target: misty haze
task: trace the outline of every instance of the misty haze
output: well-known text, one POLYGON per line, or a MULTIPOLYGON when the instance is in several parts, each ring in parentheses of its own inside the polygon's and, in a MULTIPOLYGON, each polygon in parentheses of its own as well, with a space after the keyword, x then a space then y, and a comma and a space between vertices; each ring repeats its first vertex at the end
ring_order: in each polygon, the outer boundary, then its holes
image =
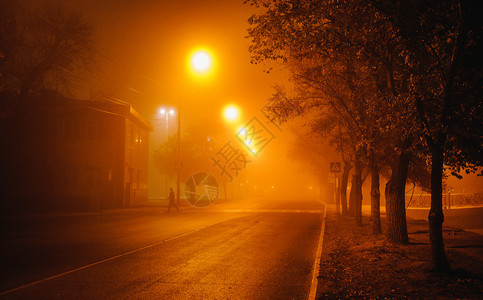
POLYGON ((377 0, 244 0, 114 1, 0 0, 0 267, 0 299, 400 299, 413 298, 480 299, 483 291, 483 208, 482 17, 476 0, 411 1, 377 0))

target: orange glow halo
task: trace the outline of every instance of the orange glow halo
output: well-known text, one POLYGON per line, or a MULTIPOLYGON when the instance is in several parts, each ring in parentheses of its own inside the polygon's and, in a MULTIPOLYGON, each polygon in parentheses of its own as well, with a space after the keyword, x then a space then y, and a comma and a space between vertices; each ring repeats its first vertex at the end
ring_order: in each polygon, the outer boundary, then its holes
POLYGON ((189 53, 186 63, 189 72, 192 76, 206 78, 213 74, 216 67, 216 61, 212 51, 205 47, 198 47, 189 53))

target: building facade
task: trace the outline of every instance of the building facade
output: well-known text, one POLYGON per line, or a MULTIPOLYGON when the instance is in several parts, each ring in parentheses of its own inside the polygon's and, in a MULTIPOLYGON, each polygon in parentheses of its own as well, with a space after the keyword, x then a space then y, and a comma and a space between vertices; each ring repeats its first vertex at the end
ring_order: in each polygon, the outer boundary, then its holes
POLYGON ((149 133, 152 129, 151 125, 138 114, 129 104, 113 101, 89 101, 66 98, 56 94, 50 94, 21 103, 14 101, 3 112, 3 123, 2 135, 7 143, 2 151, 2 182, 5 199, 1 201, 7 210, 70 210, 81 211, 129 207, 139 202, 147 200, 148 151, 149 133))

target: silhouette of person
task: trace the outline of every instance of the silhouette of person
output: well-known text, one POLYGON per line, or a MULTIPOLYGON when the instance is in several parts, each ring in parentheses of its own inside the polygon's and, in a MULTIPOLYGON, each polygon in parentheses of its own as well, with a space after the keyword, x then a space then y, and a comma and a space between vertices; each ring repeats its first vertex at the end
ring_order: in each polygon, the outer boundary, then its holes
POLYGON ((169 197, 169 201, 168 212, 170 212, 171 206, 174 206, 179 213, 179 209, 175 202, 175 195, 173 189, 174 188, 170 188, 169 197))

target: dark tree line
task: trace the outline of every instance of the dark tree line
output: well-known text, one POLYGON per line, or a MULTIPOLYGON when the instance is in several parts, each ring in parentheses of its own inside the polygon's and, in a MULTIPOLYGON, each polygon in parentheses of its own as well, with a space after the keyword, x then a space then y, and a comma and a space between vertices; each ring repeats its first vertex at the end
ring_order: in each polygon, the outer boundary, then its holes
POLYGON ((70 9, 62 2, 48 2, 39 9, 30 11, 12 1, 0 0, 0 94, 14 96, 25 99, 31 96, 35 96, 45 89, 61 91, 68 91, 69 85, 79 79, 80 72, 84 70, 92 70, 95 45, 93 26, 79 11, 70 9))
POLYGON ((265 63, 278 62, 291 72, 295 89, 291 92, 278 87, 272 97, 272 118, 281 122, 310 112, 313 130, 339 139, 339 151, 344 150, 344 169, 342 191, 347 183, 348 170, 353 169, 352 187, 348 212, 354 216, 357 224, 362 225, 361 215, 363 170, 367 170, 371 180, 371 217, 374 233, 381 232, 379 209, 380 190, 379 175, 389 170, 389 180, 385 187, 388 240, 399 243, 408 243, 405 209, 405 189, 408 176, 414 180, 426 172, 430 174, 431 206, 429 220, 432 261, 435 271, 445 271, 450 268, 445 255, 442 233, 443 216, 442 205, 442 186, 445 170, 456 174, 463 170, 471 172, 483 164, 482 145, 482 82, 481 44, 482 25, 476 0, 410 1, 374 0, 370 1, 354 0, 341 1, 335 0, 247 0, 248 4, 259 7, 259 12, 249 19, 250 50, 253 63, 265 63))

